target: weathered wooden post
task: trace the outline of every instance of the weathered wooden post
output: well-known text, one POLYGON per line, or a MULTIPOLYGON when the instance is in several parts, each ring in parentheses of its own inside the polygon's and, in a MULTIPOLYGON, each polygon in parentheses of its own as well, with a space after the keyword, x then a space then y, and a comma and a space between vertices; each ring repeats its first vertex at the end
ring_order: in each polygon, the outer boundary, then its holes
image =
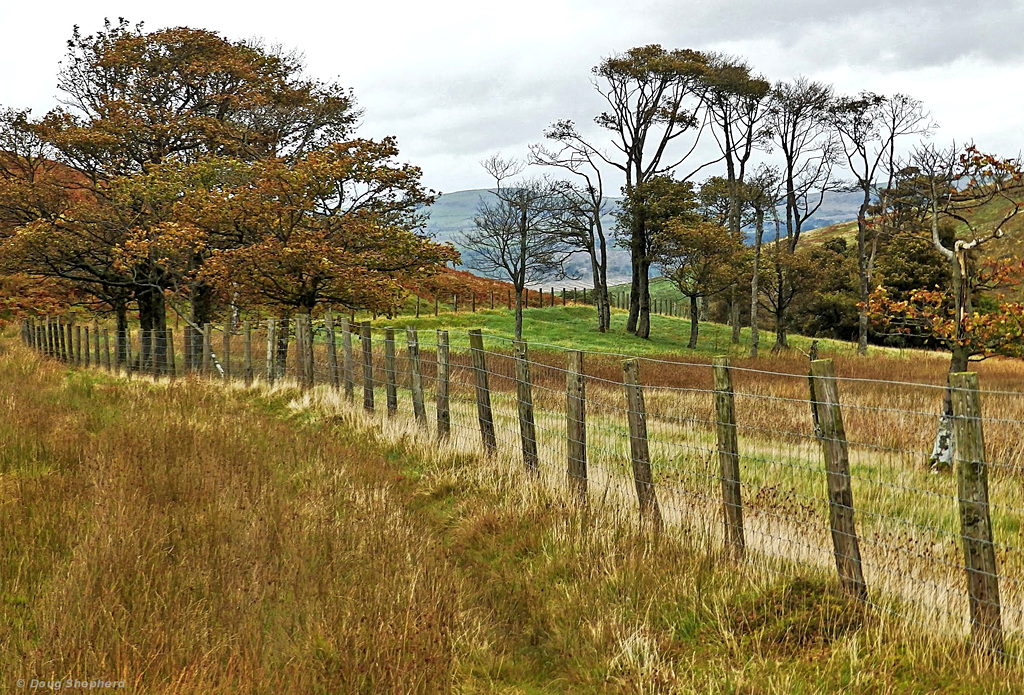
POLYGON ((436 393, 437 425, 438 437, 442 439, 447 438, 450 434, 451 425, 449 383, 450 377, 449 335, 447 330, 439 330, 437 332, 437 380, 436 393))
POLYGON ((836 379, 832 360, 813 360, 811 367, 815 385, 816 407, 822 431, 823 447, 825 455, 827 484, 829 497, 830 523, 837 569, 842 587, 850 595, 860 600, 866 600, 867 590, 862 568, 858 537, 856 533, 847 441, 841 411, 836 379))
POLYGON ((204 376, 208 377, 212 375, 212 325, 208 322, 203 325, 203 339, 202 362, 202 372, 204 376))
POLYGON ((82 328, 80 325, 76 324, 74 327, 75 330, 74 335, 74 349, 73 364, 76 366, 82 366, 82 328))
POLYGON ((121 345, 123 341, 121 334, 121 332, 115 329, 114 338, 114 352, 113 356, 114 364, 114 372, 116 376, 120 375, 121 368, 122 364, 121 360, 121 356, 124 351, 121 345))
POLYGON ((351 402, 354 398, 354 369, 351 327, 349 320, 345 317, 342 321, 343 372, 344 391, 346 398, 351 402))
POLYGON ((587 453, 586 434, 585 379, 583 369, 583 352, 576 349, 567 352, 567 419, 567 473, 570 490, 580 504, 587 504, 587 453))
POLYGON ((335 336, 332 311, 328 308, 325 313, 325 337, 329 378, 329 382, 332 388, 336 389, 340 387, 340 382, 338 366, 335 336))
POLYGON ((129 380, 133 372, 132 355, 132 333, 131 329, 126 327, 124 332, 125 342, 124 348, 125 364, 125 373, 129 380))
POLYGON ((420 426, 426 426, 426 417, 422 379, 421 364, 417 330, 412 327, 406 327, 409 366, 410 374, 410 387, 415 419, 420 426))
POLYGON ((510 310, 512 309, 511 290, 507 290, 507 309, 510 310))
POLYGON ((165 371, 170 380, 175 380, 177 376, 176 369, 176 359, 174 341, 174 330, 169 328, 164 331, 166 346, 166 360, 165 371))
POLYGON ((223 337, 221 363, 223 371, 223 378, 225 382, 230 381, 231 375, 231 350, 232 322, 230 317, 224 321, 223 330, 223 337))
POLYGON ((267 339, 266 362, 266 377, 268 384, 274 384, 276 377, 276 345, 277 341, 276 332, 276 323, 275 319, 271 318, 267 320, 267 339))
POLYGON ((371 329, 371 325, 369 321, 364 321, 361 325, 361 337, 363 361, 363 404, 365 410, 373 412, 374 408, 373 373, 372 358, 371 329))
POLYGON ((539 459, 537 451, 536 431, 534 417, 534 409, 532 397, 532 387, 529 364, 528 347, 526 341, 514 341, 513 346, 515 364, 517 395, 518 417, 520 428, 522 453, 525 468, 533 475, 539 475, 539 459))
POLYGON ((254 371, 252 357, 252 329, 251 322, 247 320, 243 322, 243 373, 244 383, 246 387, 250 387, 254 380, 254 371))
POLYGON ((493 310, 494 308, 494 292, 493 287, 490 291, 490 309, 493 310))
POLYGON ((305 314, 300 316, 301 320, 297 326, 297 331, 302 337, 301 344, 297 343, 296 347, 298 354, 298 363, 300 367, 300 377, 303 388, 308 389, 313 387, 315 383, 314 354, 313 347, 314 340, 312 316, 305 314))
POLYGON ((967 581, 971 622, 971 639, 975 646, 996 655, 1002 654, 1004 648, 998 575, 988 497, 988 467, 985 449, 980 398, 977 374, 972 372, 950 373, 954 422, 954 442, 957 467, 961 536, 967 581))
POLYGON ((386 326, 385 331, 384 349, 385 365, 385 383, 387 414, 392 417, 397 411, 397 384, 395 362, 395 346, 394 329, 386 326))
POLYGON ((109 329, 103 328, 103 339, 104 367, 107 373, 112 372, 112 367, 110 347, 109 329))
POLYGON ((472 293, 471 298, 471 309, 472 313, 476 313, 476 294, 475 289, 472 293))
POLYGON ((91 367, 90 331, 89 326, 83 326, 83 366, 87 368, 91 367))
POLYGON ((627 406, 627 417, 630 434, 630 446, 632 467, 638 498, 641 520, 650 523, 655 530, 659 531, 663 530, 663 521, 656 494, 650 460, 645 402, 639 375, 639 359, 630 359, 623 362, 624 378, 627 406))
POLYGON ((484 447, 489 455, 496 452, 497 446, 491 405, 485 354, 483 346, 482 334, 480 329, 471 329, 469 333, 469 339, 475 377, 478 420, 484 447))
POLYGON ((745 553, 745 544, 738 444, 735 410, 735 399, 729 358, 725 356, 714 357, 713 366, 719 465, 723 500, 723 516, 725 528, 725 545, 734 559, 739 560, 743 558, 745 553))

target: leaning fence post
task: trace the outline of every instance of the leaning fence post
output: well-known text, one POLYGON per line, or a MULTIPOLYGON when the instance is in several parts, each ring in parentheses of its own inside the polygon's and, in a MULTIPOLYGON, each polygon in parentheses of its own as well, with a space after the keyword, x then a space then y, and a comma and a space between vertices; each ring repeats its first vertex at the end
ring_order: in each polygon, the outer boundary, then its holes
POLYGON ((338 368, 336 344, 332 311, 328 308, 325 312, 325 335, 329 378, 329 382, 332 388, 337 389, 340 385, 338 368))
POLYGON ((342 325, 343 371, 344 392, 348 400, 352 401, 354 397, 354 370, 351 326, 348 318, 343 318, 342 325))
POLYGON ((473 329, 468 332, 475 376, 478 418, 483 444, 488 454, 494 453, 497 448, 491 405, 485 354, 483 347, 482 333, 480 329, 473 329))
POLYGON ((954 422, 954 438, 957 466, 961 535, 967 580, 971 621, 971 639, 976 646, 997 654, 1003 652, 1003 640, 998 575, 988 497, 988 467, 986 459, 978 379, 977 374, 972 372, 950 373, 954 422))
POLYGON ((825 456, 831 527, 837 571, 844 591, 860 600, 866 600, 867 590, 862 570, 858 538, 856 533, 847 441, 843 423, 836 379, 832 359, 812 361, 811 369, 815 382, 816 407, 821 428, 825 456))
POLYGON ((515 362, 518 414, 521 437, 521 443, 524 465, 528 472, 539 475, 539 459, 537 451, 536 431, 534 417, 534 409, 532 397, 532 386, 529 366, 528 347, 526 341, 514 341, 513 346, 515 362))
POLYGON ((438 329, 437 334, 437 387, 436 400, 438 438, 447 438, 450 434, 451 424, 449 383, 450 377, 449 336, 448 331, 438 329))
POLYGON ((577 498, 578 502, 587 503, 587 456, 585 402, 585 380, 583 370, 583 351, 573 350, 567 353, 567 420, 567 473, 570 490, 577 498))
POLYGON ((388 415, 391 416, 397 412, 397 383, 395 363, 395 346, 394 329, 391 327, 385 327, 384 351, 385 363, 385 380, 386 402, 388 415))
POLYGON ((650 521, 655 529, 659 531, 663 528, 663 521, 656 494, 650 460, 645 403, 639 375, 639 359, 630 359, 623 362, 624 380, 627 405, 627 416, 630 434, 630 445, 632 466, 642 521, 650 521))
POLYGON ((166 372, 169 379, 173 381, 177 377, 176 370, 176 361, 174 343, 174 329, 167 329, 164 331, 166 346, 166 372))
POLYGON ((276 375, 276 323, 275 319, 271 318, 267 322, 267 333, 266 374, 267 382, 272 385, 275 381, 276 375))
POLYGON ((735 399, 729 357, 719 356, 713 359, 713 367, 718 447, 723 504, 723 516, 725 528, 725 544, 734 558, 738 560, 743 558, 745 550, 738 442, 735 409, 735 399))
POLYGON ((371 331, 371 325, 369 321, 364 321, 361 325, 361 337, 363 361, 363 404, 365 410, 373 412, 374 408, 373 373, 372 356, 371 331))
POLYGON ((252 356, 252 331, 251 322, 247 320, 243 322, 243 373, 244 383, 246 387, 250 387, 253 383, 254 375, 252 356))
POLYGON ((418 341, 418 334, 416 329, 410 326, 406 328, 410 376, 410 387, 415 418, 421 426, 426 426, 426 416, 422 380, 421 364, 418 341))

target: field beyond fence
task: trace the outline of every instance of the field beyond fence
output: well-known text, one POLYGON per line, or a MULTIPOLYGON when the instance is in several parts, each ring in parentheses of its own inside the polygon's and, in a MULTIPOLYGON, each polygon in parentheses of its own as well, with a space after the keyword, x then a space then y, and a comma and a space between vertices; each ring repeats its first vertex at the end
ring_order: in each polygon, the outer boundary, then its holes
POLYGON ((479 332, 384 330, 329 319, 316 325, 302 316, 292 320, 197 329, 181 335, 132 331, 120 337, 106 328, 53 321, 22 324, 22 341, 52 358, 139 378, 174 379, 191 374, 249 385, 264 382, 292 383, 308 390, 309 401, 322 408, 357 407, 414 435, 472 455, 507 457, 544 485, 561 488, 578 504, 609 504, 628 508, 644 524, 684 535, 714 553, 782 575, 828 572, 869 610, 891 613, 939 638, 967 639, 984 650, 1016 659, 1024 627, 1024 558, 1022 554, 1024 393, 978 382, 976 374, 955 376, 951 393, 957 454, 951 471, 933 471, 927 464, 943 413, 947 386, 845 374, 845 362, 784 360, 770 370, 717 360, 651 359, 525 343, 479 332))

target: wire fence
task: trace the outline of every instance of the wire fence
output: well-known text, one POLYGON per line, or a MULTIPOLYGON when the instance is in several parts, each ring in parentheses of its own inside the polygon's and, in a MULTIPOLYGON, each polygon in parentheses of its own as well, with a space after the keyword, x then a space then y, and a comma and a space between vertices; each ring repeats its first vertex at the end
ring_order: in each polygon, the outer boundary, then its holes
POLYGON ((403 421, 456 451, 508 458, 545 484, 563 488, 578 504, 613 503, 631 507, 643 523, 681 533, 738 561, 781 573, 828 572, 869 609, 897 615, 931 634, 970 641, 981 650, 1016 659, 1024 627, 1024 500, 1023 393, 980 389, 976 374, 951 375, 950 386, 837 375, 830 359, 810 362, 803 374, 739 367, 720 357, 712 363, 643 358, 534 345, 476 331, 419 333, 414 329, 380 329, 301 316, 290 320, 188 330, 188 336, 132 330, 120 336, 110 329, 52 321, 22 324, 22 341, 45 354, 77 365, 154 378, 177 378, 190 373, 247 383, 283 382, 309 389, 322 384, 339 398, 395 422, 403 421), (956 452, 950 472, 928 466, 937 433, 951 427, 956 452))

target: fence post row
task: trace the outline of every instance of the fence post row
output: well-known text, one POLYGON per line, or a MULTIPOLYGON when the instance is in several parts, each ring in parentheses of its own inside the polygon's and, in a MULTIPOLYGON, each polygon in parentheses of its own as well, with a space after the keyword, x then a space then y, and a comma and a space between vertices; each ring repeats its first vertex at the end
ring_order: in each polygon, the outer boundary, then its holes
POLYGON ((397 399, 397 385, 395 361, 395 346, 394 329, 391 327, 385 327, 384 349, 385 365, 385 383, 387 412, 389 416, 393 416, 397 411, 398 404, 397 399))
POLYGON ((623 362, 624 380, 627 404, 627 416, 630 435, 630 443, 631 459, 641 518, 645 522, 649 520, 655 530, 662 531, 663 521, 656 494, 650 460, 645 403, 639 375, 639 359, 630 359, 623 362))
POLYGON ((831 528, 836 565, 841 585, 848 594, 862 601, 867 599, 867 589, 862 570, 858 538, 856 533, 847 441, 843 423, 833 362, 829 359, 811 361, 811 370, 815 385, 816 407, 822 432, 822 440, 825 457, 831 528))
POLYGON ((475 378, 478 418, 483 444, 488 455, 493 454, 497 448, 491 405, 485 354, 484 352, 482 334, 480 329, 471 329, 469 333, 469 338, 475 378))
POLYGON ((417 329, 411 327, 406 327, 408 356, 410 375, 410 388, 415 419, 420 426, 426 426, 426 416, 422 380, 421 363, 419 350, 417 329))
POLYGON ((585 403, 585 381, 583 371, 583 351, 572 350, 567 352, 567 386, 566 390, 567 402, 566 418, 567 434, 567 475, 570 490, 579 504, 587 504, 587 457, 585 403))
POLYGON ((537 451, 537 447, 532 390, 528 353, 528 344, 524 341, 514 341, 513 346, 515 363, 518 415, 521 437, 521 445, 524 465, 528 472, 539 475, 539 459, 537 451))
POLYGON ((450 435, 451 423, 449 386, 450 374, 449 349, 449 331, 437 329, 437 391, 436 395, 437 423, 438 438, 445 439, 450 435))
POLYGON ((954 423, 954 443, 957 465, 959 510, 961 526, 961 535, 967 581, 971 622, 971 640, 976 647, 998 654, 1003 652, 1003 640, 998 576, 988 498, 988 465, 986 460, 978 379, 977 373, 962 372, 950 374, 950 382, 954 423))
POLYGON ((371 326, 369 321, 364 321, 361 325, 361 337, 363 361, 363 406, 365 410, 372 412, 374 408, 373 373, 372 356, 371 331, 371 326))
POLYGON ((735 399, 729 357, 719 356, 714 358, 713 365, 718 451, 723 503, 723 513, 726 547, 737 561, 744 557, 745 545, 738 445, 735 409, 735 399))

